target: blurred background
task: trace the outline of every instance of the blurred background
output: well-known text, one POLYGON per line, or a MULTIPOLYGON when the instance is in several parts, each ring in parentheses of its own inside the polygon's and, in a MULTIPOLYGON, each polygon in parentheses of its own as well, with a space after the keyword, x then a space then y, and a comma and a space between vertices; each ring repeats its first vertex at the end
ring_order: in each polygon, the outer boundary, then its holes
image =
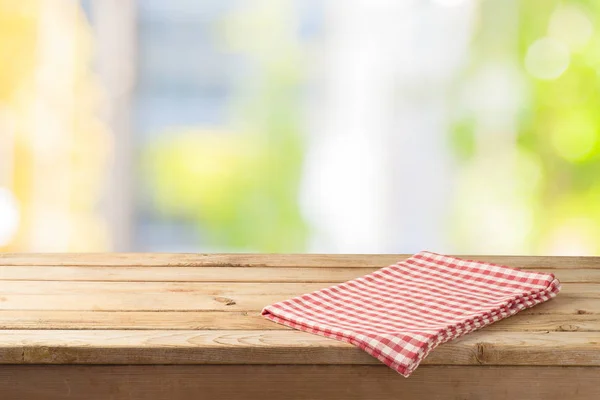
POLYGON ((424 250, 460 254, 600 255, 600 3, 596 0, 329 0, 0 0, 0 251, 81 251, 409 253, 424 250))

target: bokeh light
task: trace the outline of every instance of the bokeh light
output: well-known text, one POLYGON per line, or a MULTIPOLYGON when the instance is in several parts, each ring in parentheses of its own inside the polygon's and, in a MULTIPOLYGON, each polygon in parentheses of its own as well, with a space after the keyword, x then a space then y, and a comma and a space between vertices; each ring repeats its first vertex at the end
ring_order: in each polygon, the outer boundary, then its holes
POLYGON ((590 156, 598 144, 599 138, 598 128, 595 122, 594 116, 584 110, 580 111, 570 112, 563 116, 558 116, 551 137, 553 147, 558 155, 568 161, 573 162, 583 161, 590 157, 590 156))
POLYGON ((561 76, 569 66, 570 59, 570 55, 568 47, 560 41, 554 38, 546 37, 538 40, 531 44, 527 52, 525 60, 525 66, 529 74, 538 79, 549 80, 555 79, 561 76))
POLYGON ((579 50, 586 46, 592 36, 594 31, 594 27, 590 19, 584 10, 579 5, 573 4, 562 4, 553 12, 549 22, 548 32, 548 36, 552 37, 565 44, 572 50, 579 50))

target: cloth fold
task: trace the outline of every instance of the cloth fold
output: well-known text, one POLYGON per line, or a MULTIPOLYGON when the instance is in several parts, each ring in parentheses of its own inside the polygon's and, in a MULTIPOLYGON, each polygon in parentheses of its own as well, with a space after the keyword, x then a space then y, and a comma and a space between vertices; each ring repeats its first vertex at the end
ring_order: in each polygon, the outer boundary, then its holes
POLYGON ((262 315, 271 321, 300 330, 353 344, 379 360, 407 378, 428 354, 438 345, 500 320, 555 297, 560 289, 560 283, 553 274, 524 271, 494 264, 457 258, 424 251, 398 263, 353 280, 267 306, 262 311, 262 315))

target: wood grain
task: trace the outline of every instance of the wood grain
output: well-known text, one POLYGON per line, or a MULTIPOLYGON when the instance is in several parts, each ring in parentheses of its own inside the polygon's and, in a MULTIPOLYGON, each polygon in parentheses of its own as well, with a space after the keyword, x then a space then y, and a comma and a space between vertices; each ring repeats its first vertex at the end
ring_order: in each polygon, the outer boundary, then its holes
MULTIPOLYGON (((187 312, 173 311, 156 312, 140 311, 125 312, 87 311, 6 311, 0 311, 0 329, 13 329, 84 330, 95 329, 110 330, 186 330, 276 330, 289 329, 272 322, 260 316, 260 311, 191 311, 187 312)), ((595 317, 591 315, 586 317, 595 317)))
MULTIPOLYGON (((255 267, 249 268, 227 267, 164 267, 156 266, 152 267, 76 266, 0 266, 0 280, 61 281, 96 281, 165 282, 283 282, 291 283, 332 282, 342 282, 362 276, 375 271, 380 268, 340 267, 307 268, 303 267, 255 267)), ((554 269, 550 271, 563 283, 600 283, 600 269, 554 269)))
MULTIPOLYGON (((59 281, 119 281, 142 282, 252 282, 264 283, 285 282, 305 283, 318 282, 342 282, 356 278, 374 271, 379 268, 271 268, 261 267, 247 268, 225 267, 118 267, 108 266, 104 267, 90 266, 0 266, 0 280, 59 281)), ((566 278, 571 277, 579 282, 587 282, 600 281, 600 274, 596 277, 593 270, 564 270, 566 278)))
POLYGON ((600 257, 549 257, 471 256, 464 257, 517 267, 554 273, 563 283, 563 289, 557 298, 436 348, 409 379, 403 378, 362 351, 348 344, 286 328, 261 318, 259 310, 268 304, 348 280, 404 259, 407 255, 322 255, 158 254, 0 254, 0 400, 98 399, 192 399, 201 398, 296 399, 432 399, 443 398, 478 399, 583 399, 600 398, 600 257))
POLYGON ((421 366, 407 380, 386 367, 378 366, 321 366, 317 365, 295 366, 246 366, 242 365, 160 366, 33 366, 0 366, 0 397, 4 400, 54 400, 75 399, 98 400, 184 400, 201 399, 298 400, 302 399, 359 400, 369 399, 386 400, 408 399, 415 400, 446 399, 489 400, 524 399, 531 400, 600 399, 599 368, 565 367, 505 367, 421 366))
MULTIPOLYGON (((193 295, 198 294, 219 296, 236 295, 273 295, 277 294, 286 295, 296 295, 320 289, 335 284, 335 282, 309 283, 269 283, 229 282, 225 283, 213 282, 96 282, 82 281, 76 282, 54 281, 2 281, 0 285, 1 292, 7 296, 15 294, 24 295, 52 296, 57 295, 74 295, 91 294, 100 297, 105 295, 138 294, 163 294, 168 295, 180 293, 193 295)), ((586 292, 594 292, 594 288, 588 288, 584 285, 592 285, 600 290, 600 285, 590 284, 572 284, 581 286, 578 288, 586 288, 586 292)))
MULTIPOLYGON (((177 266, 188 267, 193 266, 214 267, 340 267, 377 268, 390 265, 410 256, 405 254, 366 255, 328 254, 190 254, 150 253, 114 253, 110 254, 96 253, 84 253, 22 254, 0 253, 0 265, 9 266, 47 265, 52 266, 177 266)), ((600 257, 590 257, 522 256, 458 255, 459 257, 506 265, 519 268, 548 269, 600 269, 600 257)))
POLYGON ((249 311, 261 309, 269 304, 332 285, 329 283, 225 283, 119 282, 6 281, 0 282, 0 310, 93 310, 97 311, 116 310, 151 310, 156 311, 179 310, 219 310, 249 311))
MULTIPOLYGON (((0 281, 0 310, 71 310, 116 311, 120 310, 143 311, 193 310, 222 311, 251 311, 258 310, 269 304, 333 285, 336 282, 306 283, 256 283, 236 282, 226 283, 204 282, 94 282, 82 281, 76 282, 54 281, 0 281)), ((562 302, 575 298, 578 303, 583 299, 593 299, 600 300, 600 284, 586 283, 564 284, 560 296, 562 302)), ((600 305, 600 301, 590 302, 593 313, 600 305)))
MULTIPOLYGON (((260 316, 260 311, 237 312, 233 311, 198 311, 180 312, 176 311, 156 312, 137 312, 69 311, 0 311, 0 329, 22 329, 27 330, 36 329, 59 330, 220 330, 287 330, 291 328, 276 324, 260 316)), ((486 331, 569 331, 592 332, 600 331, 600 314, 575 314, 571 315, 549 314, 518 314, 510 318, 493 324, 485 328, 486 331)))
POLYGON ((600 314, 600 301, 594 298, 580 297, 576 295, 566 295, 561 292, 557 297, 547 302, 535 306, 535 307, 521 311, 519 315, 547 314, 564 315, 565 321, 568 322, 569 317, 565 315, 577 314, 581 315, 590 314, 600 314))
MULTIPOLYGON (((0 364, 246 364, 377 364, 378 361, 352 345, 303 332, 290 330, 272 331, 243 330, 217 331, 130 330, 126 331, 108 330, 50 330, 0 330, 0 364)), ((441 345, 424 360, 423 364, 444 365, 521 365, 600 366, 600 340, 597 332, 499 332, 482 330, 441 345)))
POLYGON ((569 316, 554 314, 518 314, 509 318, 497 322, 484 328, 487 331, 505 331, 509 332, 528 331, 555 331, 559 332, 563 331, 600 332, 600 315, 583 314, 569 315, 569 316))

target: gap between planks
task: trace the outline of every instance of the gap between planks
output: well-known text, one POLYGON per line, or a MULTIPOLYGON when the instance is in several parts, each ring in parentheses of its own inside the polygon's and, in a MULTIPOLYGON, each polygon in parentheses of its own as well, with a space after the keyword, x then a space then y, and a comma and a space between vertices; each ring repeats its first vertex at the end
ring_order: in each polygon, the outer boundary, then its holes
MULTIPOLYGON (((49 281, 142 282, 221 282, 302 283, 325 282, 338 283, 353 279, 375 271, 379 268, 348 268, 344 267, 324 268, 267 268, 263 267, 243 268, 221 267, 140 267, 54 266, 0 266, 0 281, 49 281)), ((600 283, 600 269, 566 269, 538 270, 540 272, 552 272, 562 283, 600 283)))
MULTIPOLYGON (((202 254, 142 253, 74 253, 22 254, 0 253, 0 265, 9 266, 47 265, 52 266, 80 266, 84 265, 95 266, 174 266, 191 267, 202 266, 225 267, 302 267, 306 268, 339 267, 378 268, 393 264, 410 256, 406 254, 382 254, 376 255, 354 254, 241 254, 202 254)), ((500 256, 478 255, 459 255, 458 257, 499 264, 520 268, 549 269, 563 268, 590 269, 600 269, 600 257, 552 256, 500 256)))

